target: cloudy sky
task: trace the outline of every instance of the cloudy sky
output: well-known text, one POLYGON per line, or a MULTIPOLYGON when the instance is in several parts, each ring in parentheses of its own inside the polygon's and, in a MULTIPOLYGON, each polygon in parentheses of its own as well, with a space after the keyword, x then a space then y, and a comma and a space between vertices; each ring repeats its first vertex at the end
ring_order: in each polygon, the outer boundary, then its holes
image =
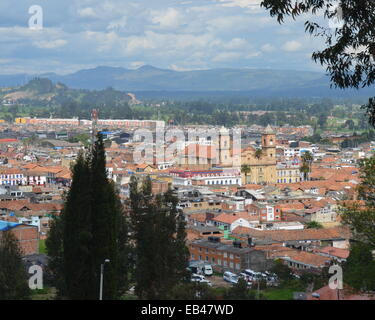
POLYGON ((262 68, 308 70, 323 70, 311 61, 311 52, 322 45, 321 40, 312 38, 304 33, 304 23, 306 17, 297 21, 289 20, 283 25, 279 25, 264 9, 259 7, 260 0, 68 0, 0 0, 0 74, 57 72, 62 74, 100 65, 134 68, 147 64, 162 68, 182 70, 217 68, 262 68), (43 10, 43 30, 33 30, 29 28, 29 8, 33 5, 40 5, 43 10))

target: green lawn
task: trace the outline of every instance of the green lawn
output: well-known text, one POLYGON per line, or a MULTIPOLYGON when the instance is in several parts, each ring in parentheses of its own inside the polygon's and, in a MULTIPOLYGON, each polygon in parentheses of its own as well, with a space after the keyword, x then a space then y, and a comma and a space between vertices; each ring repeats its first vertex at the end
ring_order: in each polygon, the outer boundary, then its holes
POLYGON ((293 292, 296 290, 288 289, 269 289, 264 291, 263 290, 263 294, 267 299, 268 300, 293 300, 293 292))
POLYGON ((39 253, 42 254, 47 254, 45 242, 45 240, 39 240, 39 253))
POLYGON ((49 288, 45 288, 41 290, 32 290, 31 299, 34 300, 55 300, 57 292, 55 288, 53 287, 49 288))

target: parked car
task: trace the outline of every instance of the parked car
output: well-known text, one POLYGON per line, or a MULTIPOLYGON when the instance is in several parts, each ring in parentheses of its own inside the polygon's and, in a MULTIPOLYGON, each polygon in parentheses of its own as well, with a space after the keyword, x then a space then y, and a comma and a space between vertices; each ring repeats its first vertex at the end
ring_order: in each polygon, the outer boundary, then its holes
POLYGON ((224 272, 223 277, 224 280, 232 284, 237 284, 238 282, 238 276, 235 274, 231 272, 227 271, 228 272, 224 272))
POLYGON ((243 274, 247 275, 247 276, 250 281, 254 281, 257 280, 257 272, 254 271, 250 269, 247 269, 243 271, 243 274))
POLYGON ((191 278, 191 282, 200 282, 204 280, 206 280, 204 276, 202 275, 196 274, 192 274, 191 278))
POLYGON ((213 270, 211 265, 204 265, 204 267, 202 267, 202 271, 205 276, 212 276, 213 274, 213 270))
POLYGON ((209 280, 205 279, 206 278, 202 275, 196 274, 192 274, 191 278, 191 282, 195 282, 207 284, 208 286, 212 286, 211 282, 209 280))
POLYGON ((238 277, 240 280, 241 278, 245 280, 248 286, 251 287, 252 285, 253 280, 245 273, 240 273, 238 277))
POLYGON ((206 284, 211 287, 212 285, 212 284, 209 280, 203 279, 205 280, 202 280, 198 283, 205 284, 206 284))
POLYGON ((266 271, 265 273, 267 276, 267 285, 270 286, 277 286, 278 284, 278 278, 276 274, 266 271))

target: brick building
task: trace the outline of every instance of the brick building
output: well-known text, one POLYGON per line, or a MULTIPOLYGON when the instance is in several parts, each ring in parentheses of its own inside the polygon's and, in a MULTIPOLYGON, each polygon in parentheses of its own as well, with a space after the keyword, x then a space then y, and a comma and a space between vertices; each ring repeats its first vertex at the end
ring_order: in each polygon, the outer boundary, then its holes
MULTIPOLYGON (((226 244, 219 241, 211 240, 201 239, 199 240, 193 241, 189 244, 190 258, 192 260, 204 261, 211 265, 216 270, 221 272, 230 271, 238 273, 245 269, 251 269, 257 271, 263 271, 268 270, 272 261, 266 259, 265 253, 250 247, 240 247, 233 244, 226 244)), ((213 238, 218 240, 220 238, 213 238)))
POLYGON ((39 236, 38 227, 29 225, 15 223, 3 221, 0 221, 0 238, 4 232, 11 230, 14 234, 18 241, 23 255, 27 255, 39 253, 39 236))
POLYGON ((258 217, 260 222, 264 222, 281 221, 281 211, 279 207, 280 206, 267 204, 259 203, 253 203, 246 206, 247 211, 248 211, 250 216, 254 217, 258 217))

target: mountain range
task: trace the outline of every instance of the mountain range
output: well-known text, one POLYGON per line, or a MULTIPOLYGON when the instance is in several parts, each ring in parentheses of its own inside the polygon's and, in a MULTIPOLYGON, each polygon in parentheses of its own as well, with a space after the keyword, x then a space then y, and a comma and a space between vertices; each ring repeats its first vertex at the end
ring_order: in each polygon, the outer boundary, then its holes
POLYGON ((283 70, 255 69, 218 69, 187 71, 178 71, 158 68, 147 65, 134 70, 118 67, 111 67, 101 66, 91 69, 82 70, 66 75, 59 75, 55 73, 50 73, 35 75, 20 74, 14 75, 0 75, 0 87, 23 85, 30 80, 36 77, 47 78, 56 83, 59 82, 71 88, 95 90, 99 90, 111 87, 117 90, 132 92, 142 91, 167 92, 245 92, 254 96, 308 96, 313 97, 336 96, 369 96, 374 89, 368 88, 359 91, 349 90, 344 91, 330 88, 329 77, 323 73, 307 71, 283 70))

